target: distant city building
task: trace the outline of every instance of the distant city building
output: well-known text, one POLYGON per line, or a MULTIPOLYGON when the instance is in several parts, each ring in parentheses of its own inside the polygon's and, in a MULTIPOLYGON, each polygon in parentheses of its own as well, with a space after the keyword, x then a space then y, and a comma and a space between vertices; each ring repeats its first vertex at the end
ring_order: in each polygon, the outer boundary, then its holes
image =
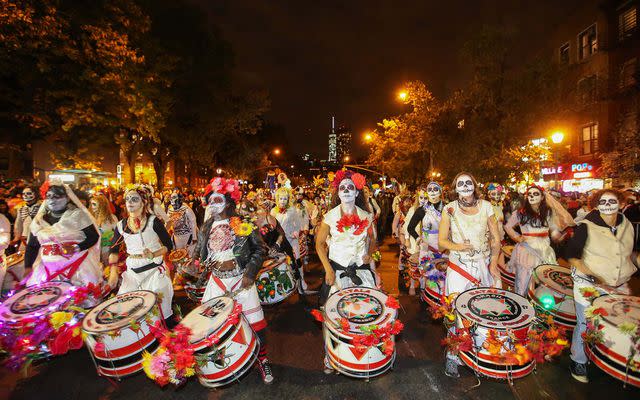
POLYGON ((335 129, 335 117, 332 117, 331 130, 329 134, 328 147, 328 156, 327 161, 331 163, 337 162, 337 137, 335 129))
POLYGON ((350 129, 344 125, 340 125, 336 130, 336 124, 335 117, 332 117, 331 130, 328 137, 328 155, 327 162, 332 163, 339 164, 344 162, 346 157, 350 157, 351 153, 351 139, 352 135, 350 129))

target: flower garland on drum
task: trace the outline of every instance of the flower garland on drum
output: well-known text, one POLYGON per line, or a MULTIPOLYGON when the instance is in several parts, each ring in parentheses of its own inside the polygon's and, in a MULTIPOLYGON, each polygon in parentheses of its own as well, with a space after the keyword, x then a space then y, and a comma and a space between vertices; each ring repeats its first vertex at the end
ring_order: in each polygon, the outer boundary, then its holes
POLYGON ((83 345, 81 329, 82 316, 88 311, 82 306, 90 296, 96 299, 101 299, 105 293, 109 291, 108 287, 103 288, 90 282, 88 286, 79 288, 73 287, 67 295, 69 303, 63 310, 38 314, 14 323, 6 320, 0 322, 0 356, 4 358, 3 363, 7 368, 14 371, 21 370, 25 372, 34 360, 54 355, 54 356, 66 354, 70 350, 80 349, 83 345))
POLYGON ((342 233, 346 230, 349 231, 354 227, 353 235, 361 235, 368 226, 370 222, 366 219, 360 219, 357 214, 344 214, 337 222, 337 230, 342 233))
MULTIPOLYGON (((190 377, 194 375, 198 368, 216 360, 219 356, 219 352, 215 351, 211 354, 196 354, 196 347, 190 343, 191 329, 179 324, 171 331, 167 330, 162 321, 157 321, 155 325, 150 325, 150 330, 159 342, 159 346, 154 354, 144 351, 142 355, 143 359, 142 364, 145 374, 159 385, 164 386, 170 383, 177 386, 183 383, 190 377)), ((203 348, 215 346, 220 342, 220 337, 216 333, 197 343, 197 348, 203 348)), ((234 325, 238 323, 242 309, 242 305, 238 303, 234 307, 227 321, 234 325)))

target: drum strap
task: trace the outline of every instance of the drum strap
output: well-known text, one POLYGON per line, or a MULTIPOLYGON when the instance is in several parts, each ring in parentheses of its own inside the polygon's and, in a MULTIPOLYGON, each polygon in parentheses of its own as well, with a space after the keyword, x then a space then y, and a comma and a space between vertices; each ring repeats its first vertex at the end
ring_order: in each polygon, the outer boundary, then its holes
POLYGON ((47 281, 50 281, 61 275, 68 279, 70 279, 75 274, 82 262, 86 259, 88 255, 88 251, 84 251, 86 252, 80 256, 80 257, 68 265, 56 271, 55 273, 51 274, 47 267, 43 264, 45 271, 47 275, 47 281))
POLYGON ((547 232, 541 232, 535 233, 531 232, 527 233, 526 232, 521 234, 524 236, 535 237, 546 237, 550 234, 547 232))
POLYGON ((218 287, 226 293, 227 292, 231 293, 232 292, 241 284, 242 280, 243 279, 239 279, 238 282, 229 289, 227 289, 226 285, 223 283, 221 279, 213 274, 211 274, 211 277, 214 281, 218 287))
POLYGON ((479 280, 475 278, 462 268, 459 266, 455 264, 448 260, 448 264, 449 268, 468 280, 469 281, 473 284, 477 286, 481 285, 479 280))

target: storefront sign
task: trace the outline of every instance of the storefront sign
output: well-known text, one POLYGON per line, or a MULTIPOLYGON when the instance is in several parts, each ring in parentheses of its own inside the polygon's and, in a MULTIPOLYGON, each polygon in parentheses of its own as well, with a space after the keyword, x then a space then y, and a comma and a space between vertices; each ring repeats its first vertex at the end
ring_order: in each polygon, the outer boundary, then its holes
POLYGON ((582 163, 578 164, 572 164, 571 167, 571 172, 582 172, 591 171, 593 170, 593 166, 591 164, 587 163, 582 163))
POLYGON ((563 167, 564 166, 560 165, 556 167, 550 167, 542 168, 542 173, 543 175, 547 175, 562 174, 563 172, 563 167))

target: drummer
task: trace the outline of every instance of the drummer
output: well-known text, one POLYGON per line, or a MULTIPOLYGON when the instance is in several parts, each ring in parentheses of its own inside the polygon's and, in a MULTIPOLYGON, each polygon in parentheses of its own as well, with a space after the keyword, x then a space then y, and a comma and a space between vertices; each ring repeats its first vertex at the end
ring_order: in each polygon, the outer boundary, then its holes
POLYGON ((116 265, 119 259, 120 244, 124 242, 127 254, 126 261, 127 270, 122 274, 122 282, 119 289, 118 294, 126 293, 137 290, 147 290, 155 293, 161 300, 161 310, 168 326, 172 327, 175 323, 172 310, 173 288, 164 260, 164 255, 172 249, 171 239, 163 223, 152 211, 152 202, 146 189, 140 185, 135 185, 125 191, 125 203, 128 216, 117 223, 114 233, 113 245, 110 251, 109 259, 110 269, 109 283, 110 287, 116 287, 118 280, 118 269, 116 265))
POLYGON ((256 275, 262 266, 265 254, 264 243, 254 224, 247 219, 242 219, 235 214, 236 202, 240 201, 242 195, 237 180, 216 178, 205 188, 204 198, 207 205, 209 218, 204 222, 200 234, 198 256, 205 269, 200 281, 208 280, 202 300, 203 303, 215 297, 226 295, 232 297, 242 305, 243 313, 260 340, 260 349, 256 363, 265 384, 271 384, 274 379, 267 356, 266 331, 266 322, 255 284, 256 275))
MULTIPOLYGON (((445 287, 445 295, 462 292, 475 287, 488 287, 498 283, 500 279, 497 263, 500 250, 499 232, 493 208, 490 202, 481 199, 477 182, 471 174, 462 171, 454 179, 452 185, 457 193, 458 199, 446 205, 442 214, 442 218, 439 228, 439 251, 450 250, 445 287)), ((458 368, 460 361, 457 356, 447 353, 445 364, 445 375, 452 377, 459 377, 458 368)))
MULTIPOLYGON (((325 271, 325 278, 320 294, 320 303, 324 304, 330 292, 356 286, 363 287, 376 288, 377 273, 372 270, 369 262, 374 251, 373 216, 366 211, 363 195, 361 191, 366 182, 364 176, 349 170, 340 170, 335 175, 333 208, 326 213, 316 236, 316 250, 325 271)), ((325 373, 331 374, 333 370, 325 355, 325 373)))
POLYGON ((252 202, 248 200, 243 200, 237 212, 242 216, 247 217, 254 218, 255 224, 258 228, 264 242, 268 248, 269 255, 275 255, 279 253, 283 253, 290 257, 292 263, 295 259, 293 250, 287 239, 284 231, 276 218, 272 216, 266 208, 262 207, 258 207, 252 202))
POLYGON ((628 282, 637 269, 639 262, 638 254, 633 254, 634 231, 630 222, 619 210, 624 198, 621 192, 611 189, 604 189, 595 193, 591 199, 591 211, 575 228, 574 235, 569 241, 565 249, 565 257, 573 267, 572 273, 574 297, 577 322, 572 339, 570 373, 578 382, 588 383, 587 362, 582 334, 586 329, 585 309, 590 306, 590 301, 583 296, 581 290, 587 287, 595 289, 603 294, 607 293, 630 294, 628 282))

